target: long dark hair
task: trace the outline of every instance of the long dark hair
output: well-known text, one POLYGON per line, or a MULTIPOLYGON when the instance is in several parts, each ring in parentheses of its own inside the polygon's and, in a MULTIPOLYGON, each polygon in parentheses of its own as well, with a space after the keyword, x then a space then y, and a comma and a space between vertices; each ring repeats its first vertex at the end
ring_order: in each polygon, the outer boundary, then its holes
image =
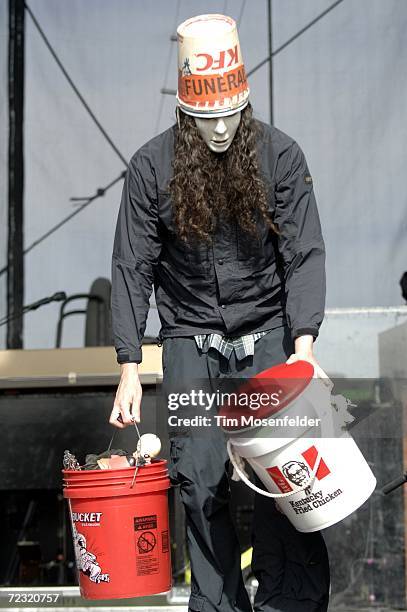
POLYGON ((173 176, 169 185, 173 206, 175 228, 180 238, 185 241, 196 240, 207 241, 211 239, 220 218, 235 219, 241 228, 254 236, 258 234, 256 223, 259 216, 274 231, 279 232, 271 219, 268 211, 267 196, 268 187, 260 172, 257 156, 256 141, 260 129, 253 118, 252 108, 250 104, 242 111, 241 119, 233 141, 225 153, 213 153, 203 141, 193 118, 179 110, 179 124, 176 128, 175 151, 173 166, 173 176))

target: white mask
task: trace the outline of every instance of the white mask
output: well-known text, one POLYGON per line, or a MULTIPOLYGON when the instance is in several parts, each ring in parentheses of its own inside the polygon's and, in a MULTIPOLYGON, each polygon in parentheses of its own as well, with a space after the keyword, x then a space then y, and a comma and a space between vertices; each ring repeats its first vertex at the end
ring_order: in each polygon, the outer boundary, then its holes
POLYGON ((211 151, 218 153, 225 152, 231 144, 235 135, 241 119, 241 111, 239 111, 229 116, 214 118, 202 118, 194 117, 196 125, 200 133, 202 138, 211 151))

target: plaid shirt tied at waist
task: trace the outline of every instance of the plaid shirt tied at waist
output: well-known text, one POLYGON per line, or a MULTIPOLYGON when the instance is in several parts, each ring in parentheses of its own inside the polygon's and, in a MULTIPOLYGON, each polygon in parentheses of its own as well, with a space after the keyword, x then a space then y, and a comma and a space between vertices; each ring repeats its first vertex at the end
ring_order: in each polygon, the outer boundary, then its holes
POLYGON ((234 349, 237 360, 241 360, 250 355, 254 355, 254 345, 256 341, 268 333, 269 329, 265 331, 259 332, 238 337, 227 337, 216 333, 195 335, 194 337, 199 348, 204 352, 208 352, 209 348, 214 348, 226 358, 229 359, 232 352, 234 349))

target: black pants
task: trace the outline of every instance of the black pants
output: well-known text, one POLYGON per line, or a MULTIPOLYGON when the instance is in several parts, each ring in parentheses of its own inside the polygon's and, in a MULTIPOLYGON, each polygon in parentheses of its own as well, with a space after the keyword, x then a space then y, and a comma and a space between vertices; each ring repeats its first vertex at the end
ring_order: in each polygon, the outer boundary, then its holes
MULTIPOLYGON (((254 355, 237 362, 233 352, 229 361, 212 348, 205 354, 197 348, 194 338, 168 338, 163 341, 163 393, 170 407, 169 414, 172 418, 169 426, 170 444, 170 476, 172 483, 180 485, 180 493, 186 514, 187 541, 191 565, 191 593, 188 610, 209 612, 250 611, 252 608, 244 585, 240 568, 240 546, 230 517, 229 502, 228 458, 223 431, 217 426, 192 427, 174 420, 205 414, 205 409, 187 404, 174 408, 175 394, 190 392, 191 388, 214 392, 222 383, 222 379, 248 377, 284 361, 294 351, 289 329, 282 327, 270 332, 256 342, 254 355)), ((329 565, 325 543, 320 533, 300 534, 277 509, 272 499, 256 494, 252 528, 253 555, 252 568, 259 584, 254 604, 255 610, 269 612, 323 612, 327 610, 329 583, 329 565)))

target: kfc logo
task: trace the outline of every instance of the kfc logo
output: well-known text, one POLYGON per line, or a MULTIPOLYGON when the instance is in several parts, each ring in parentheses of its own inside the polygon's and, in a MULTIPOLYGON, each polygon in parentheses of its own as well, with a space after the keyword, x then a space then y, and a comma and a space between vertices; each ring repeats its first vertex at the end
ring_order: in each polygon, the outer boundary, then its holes
MULTIPOLYGON (((290 483, 298 487, 302 486, 309 480, 311 472, 314 469, 318 453, 316 446, 312 446, 301 454, 305 461, 292 460, 284 464, 281 471, 278 466, 273 466, 266 469, 269 474, 281 492, 286 493, 294 490, 290 483)), ((321 480, 331 473, 324 460, 320 456, 318 467, 315 476, 317 480, 321 480)))
POLYGON ((309 479, 310 473, 309 469, 303 462, 295 461, 291 461, 283 465, 282 471, 285 477, 292 483, 297 486, 301 486, 309 479))
POLYGON ((238 64, 238 47, 237 45, 233 48, 229 49, 225 51, 220 51, 216 58, 208 53, 202 53, 196 54, 196 58, 203 58, 204 63, 196 67, 196 71, 217 70, 221 70, 229 67, 234 64, 238 64))

